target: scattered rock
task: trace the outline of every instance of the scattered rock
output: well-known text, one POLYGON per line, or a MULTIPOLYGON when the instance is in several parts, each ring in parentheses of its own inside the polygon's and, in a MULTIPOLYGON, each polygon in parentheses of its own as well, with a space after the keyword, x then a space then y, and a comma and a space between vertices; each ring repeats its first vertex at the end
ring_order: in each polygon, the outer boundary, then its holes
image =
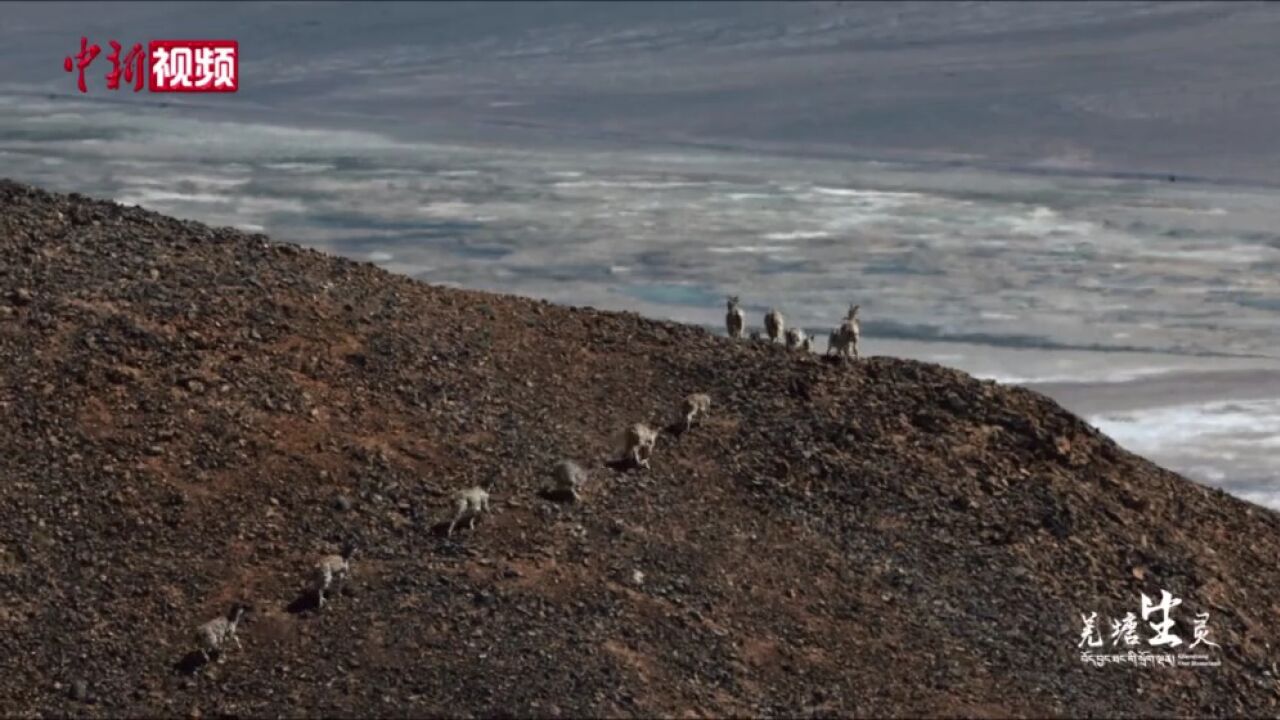
POLYGON ((69 687, 69 697, 78 702, 87 702, 89 699, 89 690, 87 682, 81 679, 77 679, 72 682, 69 687))

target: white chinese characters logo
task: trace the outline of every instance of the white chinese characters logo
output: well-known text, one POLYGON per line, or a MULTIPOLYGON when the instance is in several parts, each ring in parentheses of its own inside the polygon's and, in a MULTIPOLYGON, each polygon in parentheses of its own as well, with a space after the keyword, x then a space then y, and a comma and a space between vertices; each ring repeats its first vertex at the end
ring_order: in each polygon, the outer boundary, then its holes
POLYGON ((1217 666, 1222 662, 1203 653, 1209 648, 1220 648, 1210 637, 1209 612, 1201 612, 1194 615, 1193 626, 1194 639, 1186 650, 1200 649, 1201 655, 1183 652, 1175 654, 1166 651, 1183 645, 1184 639, 1174 632, 1177 622, 1173 616, 1173 611, 1184 603, 1181 599, 1162 589, 1158 604, 1144 593, 1140 593, 1140 617, 1152 631, 1145 644, 1153 648, 1165 648, 1164 652, 1135 649, 1143 643, 1138 616, 1131 612, 1110 620, 1109 645, 1113 648, 1125 647, 1128 651, 1113 654, 1095 653, 1090 648, 1103 648, 1106 644, 1102 630, 1107 625, 1100 621, 1098 613, 1081 614, 1082 630, 1076 647, 1083 648, 1080 660, 1098 667, 1111 663, 1127 663, 1144 666, 1154 665, 1183 666, 1217 666))
POLYGON ((168 92, 236 92, 238 88, 238 44, 233 41, 152 41, 151 46, 151 85, 153 91, 168 92))

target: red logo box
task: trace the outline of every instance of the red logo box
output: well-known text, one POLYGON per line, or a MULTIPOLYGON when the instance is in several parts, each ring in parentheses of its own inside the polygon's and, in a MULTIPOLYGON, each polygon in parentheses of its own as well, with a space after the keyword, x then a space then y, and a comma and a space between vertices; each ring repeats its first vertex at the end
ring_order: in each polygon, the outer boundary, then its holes
POLYGON ((236 92, 238 88, 239 64, 238 42, 231 40, 154 40, 149 43, 149 91, 154 92, 236 92))

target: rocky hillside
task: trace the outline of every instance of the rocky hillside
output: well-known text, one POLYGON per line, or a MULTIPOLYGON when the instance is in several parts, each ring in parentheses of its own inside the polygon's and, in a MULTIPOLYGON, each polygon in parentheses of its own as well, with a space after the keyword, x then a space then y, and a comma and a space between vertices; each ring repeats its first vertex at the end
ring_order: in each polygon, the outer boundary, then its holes
POLYGON ((640 317, 436 287, 256 236, 0 182, 0 614, 0 707, 11 716, 822 716, 1268 715, 1280 713, 1276 647, 1280 626, 1278 514, 1202 487, 1128 453, 1047 398, 934 365, 877 356, 852 365, 640 317), (1186 651, 1195 613, 1208 612, 1213 667, 1090 666, 1081 661, 1082 613, 1119 618, 1167 589, 1183 601, 1172 614, 1186 651), (714 398, 710 417, 686 434, 663 433, 648 471, 609 468, 615 433, 636 420, 666 425, 682 395, 701 390, 714 398), (309 566, 349 538, 360 544, 352 583, 319 613, 301 592, 309 566), (194 656, 193 629, 239 599, 253 603, 235 647, 207 665, 194 656), (493 508, 473 529, 442 537, 451 492, 475 484, 492 487, 493 508), (580 504, 554 502, 539 495, 558 459, 575 458, 592 474, 580 504))

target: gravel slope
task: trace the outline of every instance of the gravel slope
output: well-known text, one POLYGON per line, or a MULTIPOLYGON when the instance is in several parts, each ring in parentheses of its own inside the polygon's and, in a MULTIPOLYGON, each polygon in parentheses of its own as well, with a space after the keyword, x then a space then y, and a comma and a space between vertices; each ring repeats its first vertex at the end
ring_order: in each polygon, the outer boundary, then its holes
POLYGON ((878 357, 850 366, 683 326, 505 296, 438 288, 293 245, 0 181, 0 639, 0 707, 9 715, 400 716, 979 715, 1277 715, 1277 514, 1201 487, 1128 453, 1047 398, 930 364, 878 357), (1157 597, 1164 588, 1183 598, 1178 633, 1189 639, 1191 614, 1208 610, 1221 668, 1090 668, 1079 661, 1080 613, 1137 613, 1139 592, 1157 597), (606 468, 614 434, 633 421, 672 422, 679 397, 700 390, 714 397, 711 417, 685 435, 663 434, 649 472, 606 468), (322 614, 295 602, 309 565, 350 537, 360 544, 353 583, 322 614), (197 666, 189 656, 193 628, 240 597, 255 604, 225 662, 197 666), (493 513, 448 540, 432 528, 448 515, 448 493, 475 483, 492 484, 493 513), (538 496, 558 459, 575 458, 592 473, 583 503, 567 506, 538 496))

